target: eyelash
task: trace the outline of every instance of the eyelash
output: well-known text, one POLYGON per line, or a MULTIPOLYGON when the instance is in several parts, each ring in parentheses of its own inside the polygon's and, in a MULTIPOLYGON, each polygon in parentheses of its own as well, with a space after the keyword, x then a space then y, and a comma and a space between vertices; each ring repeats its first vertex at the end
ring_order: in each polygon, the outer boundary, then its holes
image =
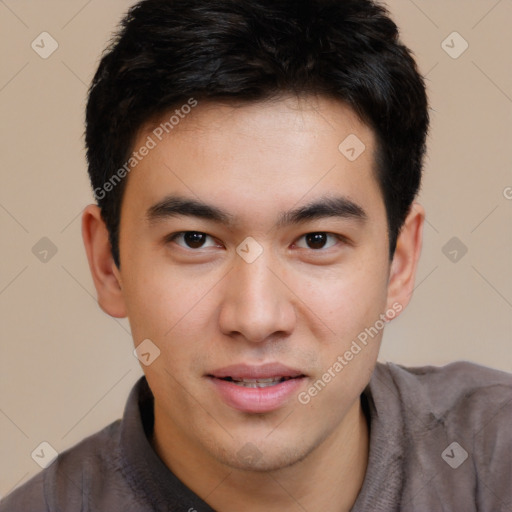
MULTIPOLYGON (((306 233, 297 239, 299 240, 309 235, 313 235, 318 234, 326 235, 332 237, 336 239, 343 244, 347 244, 348 240, 341 235, 336 234, 328 232, 315 231, 306 233)), ((194 233, 198 234, 205 235, 213 240, 215 238, 206 233, 197 231, 181 231, 167 236, 165 239, 166 243, 174 242, 179 237, 188 233, 194 233)), ((320 252, 325 251, 333 247, 338 244, 334 244, 326 249, 325 248, 315 249, 307 248, 314 252, 320 252)), ((180 245, 180 247, 193 252, 198 252, 204 247, 197 248, 185 247, 180 245)))

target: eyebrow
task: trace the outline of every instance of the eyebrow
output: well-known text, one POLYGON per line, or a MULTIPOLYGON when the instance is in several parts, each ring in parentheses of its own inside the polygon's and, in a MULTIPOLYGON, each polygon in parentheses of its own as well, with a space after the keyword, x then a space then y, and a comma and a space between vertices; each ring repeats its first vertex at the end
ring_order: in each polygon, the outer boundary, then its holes
MULTIPOLYGON (((300 224, 309 221, 325 218, 333 217, 345 219, 351 219, 361 222, 367 221, 367 214, 361 206, 346 197, 338 196, 334 197, 322 197, 305 205, 289 211, 281 212, 275 227, 281 227, 300 224)), ((233 227, 236 223, 236 217, 216 206, 208 204, 200 200, 172 195, 166 197, 149 208, 146 213, 146 218, 149 223, 155 223, 159 221, 178 216, 189 216, 233 227)))

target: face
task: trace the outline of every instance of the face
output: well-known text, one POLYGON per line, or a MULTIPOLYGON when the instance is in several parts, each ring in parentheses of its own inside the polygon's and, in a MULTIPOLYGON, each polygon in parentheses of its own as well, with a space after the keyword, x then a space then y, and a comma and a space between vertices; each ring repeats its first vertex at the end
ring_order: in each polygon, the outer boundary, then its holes
POLYGON ((150 126, 141 131, 134 148, 142 147, 150 136, 157 143, 130 173, 123 200, 120 234, 121 269, 115 273, 120 285, 123 308, 130 321, 135 345, 150 339, 149 354, 160 356, 143 369, 155 397, 155 435, 170 435, 192 450, 227 466, 265 470, 283 467, 303 459, 326 439, 340 429, 371 376, 378 353, 385 311, 399 312, 389 288, 390 269, 385 205, 374 174, 374 135, 346 106, 330 99, 307 97, 238 106, 200 103, 160 142, 150 126), (350 135, 353 145, 338 147, 350 135), (257 449, 257 458, 244 456, 257 449))

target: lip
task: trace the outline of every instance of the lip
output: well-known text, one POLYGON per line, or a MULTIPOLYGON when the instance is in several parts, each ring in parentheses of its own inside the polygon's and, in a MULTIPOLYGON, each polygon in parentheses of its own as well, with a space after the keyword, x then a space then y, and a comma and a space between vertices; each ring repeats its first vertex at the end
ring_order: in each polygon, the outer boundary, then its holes
POLYGON ((281 377, 288 377, 292 378, 304 375, 302 371, 288 367, 279 363, 268 363, 263 365, 258 366, 243 364, 232 365, 212 371, 209 375, 219 379, 230 377, 234 379, 259 379, 281 377))
POLYGON ((207 377, 222 400, 229 406, 242 412, 251 413, 264 413, 273 411, 282 407, 296 394, 305 381, 306 377, 300 370, 293 369, 278 363, 271 363, 261 366, 252 366, 243 364, 230 366, 219 369, 207 375, 207 377), (250 388, 241 386, 229 381, 221 380, 226 377, 231 377, 235 379, 261 379, 281 377, 289 377, 289 379, 274 385, 262 388, 250 388))

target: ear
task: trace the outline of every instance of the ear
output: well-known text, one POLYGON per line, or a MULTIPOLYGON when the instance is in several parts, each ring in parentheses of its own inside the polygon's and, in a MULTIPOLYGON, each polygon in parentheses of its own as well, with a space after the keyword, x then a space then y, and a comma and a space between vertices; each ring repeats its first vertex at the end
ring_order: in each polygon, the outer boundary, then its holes
POLYGON ((82 235, 92 276, 98 296, 98 302, 102 310, 111 316, 119 318, 126 317, 126 309, 122 292, 120 273, 115 264, 113 257, 107 229, 102 217, 100 207, 90 204, 84 210, 82 216, 82 235))
POLYGON ((419 257, 421 252, 425 212, 423 207, 417 203, 412 203, 409 213, 399 234, 395 251, 391 265, 388 287, 387 305, 388 309, 394 309, 392 304, 401 304, 400 311, 406 307, 409 302, 414 288, 415 278, 419 257))

